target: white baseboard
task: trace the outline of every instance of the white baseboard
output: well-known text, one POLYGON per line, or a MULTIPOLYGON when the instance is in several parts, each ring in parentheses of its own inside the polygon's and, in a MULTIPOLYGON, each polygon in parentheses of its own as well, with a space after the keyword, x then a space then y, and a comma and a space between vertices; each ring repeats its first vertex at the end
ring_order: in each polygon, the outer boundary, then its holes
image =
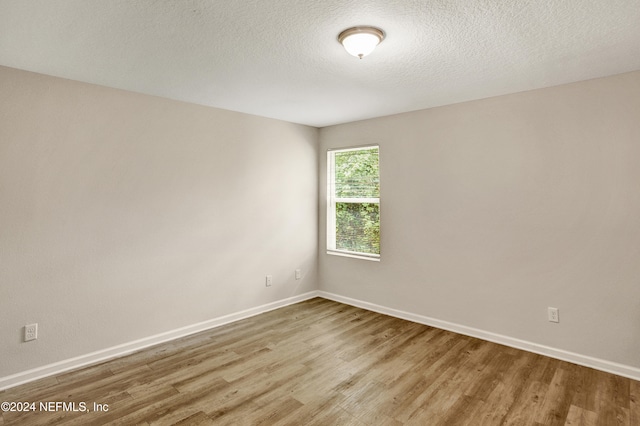
POLYGON ((217 327, 236 321, 306 300, 319 296, 317 290, 303 294, 245 310, 206 321, 130 342, 76 357, 0 378, 0 391, 29 382, 110 359, 121 356, 155 345, 217 327))
POLYGON ((368 310, 399 318, 468 336, 543 355, 625 377, 635 380, 640 380, 640 369, 638 368, 588 356, 538 344, 474 328, 390 308, 359 300, 319 290, 316 295, 323 298, 346 304, 368 310))
POLYGON ((520 349, 637 380, 640 380, 640 369, 633 367, 546 346, 441 320, 390 308, 322 291, 312 291, 303 294, 245 310, 138 340, 18 373, 13 375, 0 378, 0 391, 29 382, 128 354, 155 345, 221 326, 236 321, 316 297, 320 297, 349 305, 430 326, 520 349))

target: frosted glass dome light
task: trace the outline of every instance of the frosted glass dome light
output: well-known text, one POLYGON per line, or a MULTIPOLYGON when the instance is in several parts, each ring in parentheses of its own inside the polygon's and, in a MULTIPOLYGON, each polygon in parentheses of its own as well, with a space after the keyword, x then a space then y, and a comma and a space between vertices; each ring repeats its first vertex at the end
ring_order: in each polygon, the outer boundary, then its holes
POLYGON ((373 27, 352 27, 341 32, 338 36, 338 40, 344 47, 348 53, 361 59, 371 53, 380 42, 384 39, 385 35, 381 29, 373 27))

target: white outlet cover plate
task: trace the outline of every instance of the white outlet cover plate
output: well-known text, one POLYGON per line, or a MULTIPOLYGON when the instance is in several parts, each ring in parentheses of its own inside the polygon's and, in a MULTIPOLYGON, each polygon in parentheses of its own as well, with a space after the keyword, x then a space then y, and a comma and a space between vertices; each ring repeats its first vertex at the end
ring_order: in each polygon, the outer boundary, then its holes
POLYGON ((30 324, 25 326, 24 331, 24 340, 25 342, 35 340, 37 339, 38 324, 36 323, 34 324, 30 324))

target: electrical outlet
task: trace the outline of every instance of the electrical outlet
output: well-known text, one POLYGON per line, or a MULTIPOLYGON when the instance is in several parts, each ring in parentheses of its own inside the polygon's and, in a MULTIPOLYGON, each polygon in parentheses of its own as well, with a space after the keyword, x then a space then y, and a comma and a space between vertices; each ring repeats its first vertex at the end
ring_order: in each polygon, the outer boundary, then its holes
POLYGON ((267 287, 271 286, 273 282, 273 278, 272 275, 266 275, 265 284, 267 287))
POLYGON ((24 330, 24 340, 25 342, 38 339, 37 338, 37 333, 38 323, 33 323, 35 324, 25 325, 24 330))
POLYGON ((559 321, 559 312, 558 308, 548 307, 548 319, 550 322, 554 322, 558 323, 559 321))
POLYGON ((300 280, 301 278, 301 269, 296 269, 295 272, 295 278, 296 280, 300 280))

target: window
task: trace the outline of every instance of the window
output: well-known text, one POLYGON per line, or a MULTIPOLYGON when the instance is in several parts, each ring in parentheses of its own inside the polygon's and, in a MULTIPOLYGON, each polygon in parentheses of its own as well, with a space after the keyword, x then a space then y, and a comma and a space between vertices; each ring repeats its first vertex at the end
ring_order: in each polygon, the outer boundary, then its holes
POLYGON ((380 204, 379 183, 379 149, 377 145, 368 147, 334 150, 328 151, 327 164, 328 175, 327 252, 331 254, 337 254, 348 255, 377 260, 380 256, 380 219, 379 208, 380 204))

